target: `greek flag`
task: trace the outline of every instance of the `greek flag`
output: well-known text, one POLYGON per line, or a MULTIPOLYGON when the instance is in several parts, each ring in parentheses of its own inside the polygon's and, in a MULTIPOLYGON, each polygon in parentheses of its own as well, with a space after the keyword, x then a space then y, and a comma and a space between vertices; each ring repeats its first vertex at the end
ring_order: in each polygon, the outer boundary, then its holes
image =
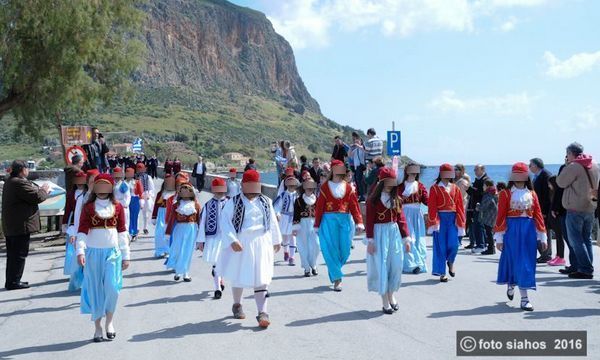
POLYGON ((140 138, 136 138, 133 143, 132 146, 132 148, 133 152, 138 153, 139 153, 143 152, 142 139, 140 138))

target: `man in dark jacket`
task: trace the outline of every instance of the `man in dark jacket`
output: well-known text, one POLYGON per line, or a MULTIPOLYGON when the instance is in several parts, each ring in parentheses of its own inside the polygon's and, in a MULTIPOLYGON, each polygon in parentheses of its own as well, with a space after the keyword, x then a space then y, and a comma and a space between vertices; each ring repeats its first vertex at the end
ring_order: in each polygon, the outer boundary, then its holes
POLYGON ((192 171, 192 177, 196 179, 197 190, 202 193, 203 187, 204 189, 206 170, 206 166, 201 155, 198 158, 198 162, 194 164, 192 171))
POLYGON ((331 160, 338 160, 344 162, 346 161, 347 154, 347 150, 346 146, 340 136, 335 136, 334 141, 335 141, 333 149, 331 158, 333 159, 331 160))
POLYGON ((31 233, 40 232, 40 224, 38 204, 47 199, 49 189, 47 185, 40 187, 26 179, 29 173, 27 165, 24 161, 14 161, 12 164, 10 177, 4 185, 2 196, 2 219, 3 231, 6 239, 7 255, 6 276, 5 289, 10 290, 29 288, 28 283, 21 280, 29 247, 31 233))
POLYGON ((474 167, 476 178, 467 190, 469 196, 468 211, 472 217, 472 223, 470 227, 470 235, 469 233, 470 244, 465 249, 471 249, 473 253, 480 253, 485 251, 484 238, 485 235, 484 228, 479 219, 480 219, 479 213, 477 210, 477 204, 480 204, 482 200, 484 192, 484 183, 489 180, 491 180, 488 176, 483 165, 479 164, 474 167))
POLYGON ((106 144, 103 136, 97 128, 92 128, 92 140, 91 144, 85 145, 83 147, 87 154, 88 169, 96 169, 101 172, 104 172, 108 167, 108 163, 106 158, 106 154, 110 151, 106 144))
POLYGON ((533 182, 534 190, 537 195, 546 227, 548 230, 548 246, 544 252, 538 244, 538 251, 540 255, 537 260, 538 263, 545 263, 552 259, 551 257, 552 251, 552 245, 550 229, 551 229, 550 223, 551 203, 551 192, 549 186, 549 179, 552 174, 544 168, 544 162, 539 158, 534 158, 530 160, 529 168, 533 176, 533 182))

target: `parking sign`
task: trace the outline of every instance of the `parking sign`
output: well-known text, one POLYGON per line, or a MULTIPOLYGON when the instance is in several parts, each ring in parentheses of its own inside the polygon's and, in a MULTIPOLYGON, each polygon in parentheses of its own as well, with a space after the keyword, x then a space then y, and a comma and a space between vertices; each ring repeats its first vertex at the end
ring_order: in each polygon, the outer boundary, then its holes
POLYGON ((388 156, 401 155, 401 131, 388 131, 387 134, 387 154, 388 156))

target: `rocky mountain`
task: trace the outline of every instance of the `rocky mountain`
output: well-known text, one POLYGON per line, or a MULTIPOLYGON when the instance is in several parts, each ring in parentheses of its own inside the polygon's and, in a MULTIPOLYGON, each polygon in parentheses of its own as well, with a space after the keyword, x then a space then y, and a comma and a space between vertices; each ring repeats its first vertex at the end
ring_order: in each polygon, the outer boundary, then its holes
POLYGON ((148 52, 147 61, 144 68, 136 79, 140 85, 152 87, 184 87, 204 92, 209 92, 216 89, 246 95, 260 95, 295 105, 299 104, 315 113, 320 114, 319 104, 311 97, 298 73, 292 49, 288 42, 274 31, 273 27, 264 14, 253 10, 235 5, 224 0, 151 0, 145 8, 149 15, 145 30, 145 36, 148 52))

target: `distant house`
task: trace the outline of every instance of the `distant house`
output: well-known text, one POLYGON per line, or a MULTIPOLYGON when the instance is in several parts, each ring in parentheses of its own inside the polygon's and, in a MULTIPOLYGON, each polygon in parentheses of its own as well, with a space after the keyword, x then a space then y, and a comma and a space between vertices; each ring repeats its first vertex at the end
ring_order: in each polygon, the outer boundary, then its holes
POLYGON ((228 164, 232 165, 241 166, 245 166, 249 159, 249 157, 247 157, 240 153, 234 152, 231 152, 223 154, 223 157, 228 164))
POLYGON ((131 153, 133 152, 131 143, 123 143, 121 144, 113 144, 110 150, 112 152, 116 154, 124 154, 131 153))

